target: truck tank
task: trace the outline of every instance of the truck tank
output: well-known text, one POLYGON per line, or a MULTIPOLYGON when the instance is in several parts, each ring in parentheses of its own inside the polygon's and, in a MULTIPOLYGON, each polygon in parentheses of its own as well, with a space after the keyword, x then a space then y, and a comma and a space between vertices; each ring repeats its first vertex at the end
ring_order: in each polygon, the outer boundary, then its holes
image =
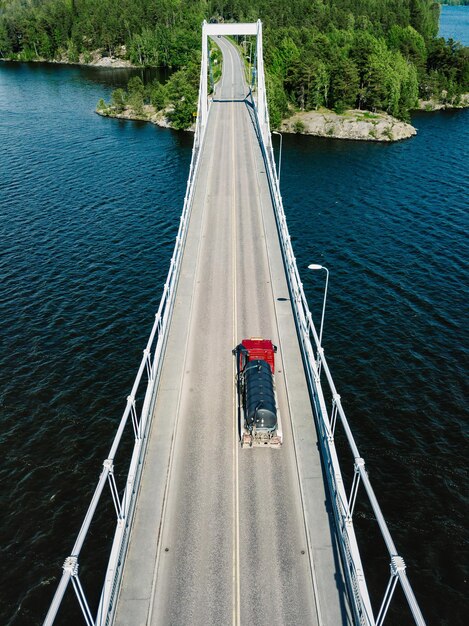
POLYGON ((252 360, 246 366, 244 372, 245 400, 245 418, 247 427, 251 430, 263 431, 270 432, 275 430, 277 426, 277 413, 272 373, 270 366, 265 360, 252 360))

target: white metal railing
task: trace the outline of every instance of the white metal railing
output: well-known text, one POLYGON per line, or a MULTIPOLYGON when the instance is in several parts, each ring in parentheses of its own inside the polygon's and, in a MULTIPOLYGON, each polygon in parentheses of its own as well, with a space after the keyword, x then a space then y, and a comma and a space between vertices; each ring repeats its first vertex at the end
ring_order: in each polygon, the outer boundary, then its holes
POLYGON ((359 452, 333 380, 314 325, 297 267, 285 216, 276 169, 270 132, 266 94, 264 90, 257 90, 256 99, 266 99, 262 108, 266 112, 264 120, 259 120, 258 111, 254 98, 251 93, 258 137, 264 157, 276 218, 292 304, 305 365, 305 370, 313 404, 323 462, 334 512, 337 534, 350 601, 355 623, 361 626, 381 626, 384 622, 396 585, 400 583, 415 623, 419 626, 425 626, 425 622, 406 574, 406 567, 403 559, 397 551, 365 469, 365 463, 359 452), (377 616, 374 616, 370 600, 353 523, 353 515, 360 480, 364 488, 389 555, 390 575, 377 616), (353 461, 353 479, 349 497, 347 496, 335 444, 335 431, 338 420, 341 423, 353 461), (332 400, 329 414, 321 383, 321 376, 325 377, 332 400), (313 345, 318 353, 315 359, 313 345))
POLYGON ((167 277, 153 326, 130 394, 109 453, 106 459, 90 504, 70 555, 64 562, 62 576, 44 622, 44 626, 52 626, 68 586, 71 581, 87 626, 103 626, 109 623, 115 609, 115 599, 122 573, 122 567, 141 473, 142 465, 162 362, 162 357, 166 343, 188 226, 192 203, 194 183, 198 169, 205 128, 200 123, 201 96, 199 95, 198 113, 189 174, 179 227, 167 277), (79 577, 79 557, 107 482, 109 485, 116 515, 116 525, 115 532, 96 617, 94 619, 79 577), (114 474, 114 460, 124 433, 129 428, 133 429, 135 441, 123 492, 121 498, 114 474), (137 408, 137 394, 146 389, 140 413, 137 408))

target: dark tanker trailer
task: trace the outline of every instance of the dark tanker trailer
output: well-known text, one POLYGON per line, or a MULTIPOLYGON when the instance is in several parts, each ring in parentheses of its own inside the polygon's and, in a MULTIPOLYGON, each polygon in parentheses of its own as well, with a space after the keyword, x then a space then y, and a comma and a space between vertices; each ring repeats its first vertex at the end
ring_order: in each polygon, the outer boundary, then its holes
POLYGON ((241 446, 259 446, 280 447, 282 443, 282 433, 275 388, 274 374, 275 370, 275 354, 277 349, 270 340, 258 338, 253 338, 244 340, 232 352, 236 356, 239 429, 241 446))

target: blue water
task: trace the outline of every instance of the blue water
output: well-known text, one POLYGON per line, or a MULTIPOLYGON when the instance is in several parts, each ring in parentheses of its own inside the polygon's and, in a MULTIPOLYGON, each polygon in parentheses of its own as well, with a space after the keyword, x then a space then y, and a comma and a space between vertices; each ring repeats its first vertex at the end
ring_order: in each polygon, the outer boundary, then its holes
MULTIPOLYGON (((152 322, 167 271, 180 215, 193 135, 162 130, 150 125, 99 118, 93 111, 97 100, 126 79, 126 75, 59 66, 1 64, 0 69, 0 232, 1 250, 0 263, 0 466, 2 522, 0 533, 0 624, 40 624, 56 587, 63 558, 69 554, 129 392, 152 322)), ((428 624, 464 625, 467 617, 467 426, 465 404, 468 346, 467 325, 468 133, 469 111, 420 114, 413 119, 420 133, 410 141, 389 145, 334 141, 292 136, 283 138, 282 192, 297 259, 315 316, 321 311, 322 273, 307 273, 306 266, 312 262, 328 265, 331 275, 324 343, 336 383, 399 551, 405 557, 410 577, 428 624)), ((87 592, 100 581, 90 573, 91 558, 81 569, 87 592)), ((356 513, 366 531, 370 513, 360 502, 356 513)), ((100 537, 91 537, 92 554, 102 561, 100 537)), ((363 549, 366 564, 376 548, 370 539, 363 549)))
POLYGON ((467 47, 469 44, 469 6, 451 6, 443 5, 441 8, 439 36, 443 37, 446 39, 452 39, 461 43, 467 47))

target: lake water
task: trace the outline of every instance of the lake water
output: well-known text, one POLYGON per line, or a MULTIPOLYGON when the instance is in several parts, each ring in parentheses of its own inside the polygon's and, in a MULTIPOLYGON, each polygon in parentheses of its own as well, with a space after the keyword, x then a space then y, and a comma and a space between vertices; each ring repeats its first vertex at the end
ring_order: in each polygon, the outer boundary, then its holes
MULTIPOLYGON (((193 136, 139 123, 104 119, 93 113, 97 100, 128 79, 126 73, 49 65, 0 64, 0 276, 0 467, 2 520, 0 534, 0 623, 10 626, 41 624, 57 583, 63 559, 69 554, 131 387, 166 276, 183 201, 193 136)), ((323 276, 305 269, 310 262, 328 265, 331 275, 324 343, 335 381, 395 541, 408 566, 408 573, 428 624, 463 626, 467 617, 467 451, 466 377, 468 361, 467 270, 469 111, 416 114, 417 137, 402 143, 386 145, 286 136, 283 141, 282 192, 294 247, 314 316, 320 315, 323 276)), ((91 537, 92 558, 82 564, 82 580, 88 592, 101 581, 90 566, 104 563, 99 537, 91 537)), ((363 549, 365 564, 375 550, 371 541, 363 549)), ((365 520, 370 513, 358 504, 357 515, 365 520)))
POLYGON ((441 7, 439 35, 447 39, 451 38, 467 46, 469 45, 469 6, 449 6, 445 5, 441 7))

